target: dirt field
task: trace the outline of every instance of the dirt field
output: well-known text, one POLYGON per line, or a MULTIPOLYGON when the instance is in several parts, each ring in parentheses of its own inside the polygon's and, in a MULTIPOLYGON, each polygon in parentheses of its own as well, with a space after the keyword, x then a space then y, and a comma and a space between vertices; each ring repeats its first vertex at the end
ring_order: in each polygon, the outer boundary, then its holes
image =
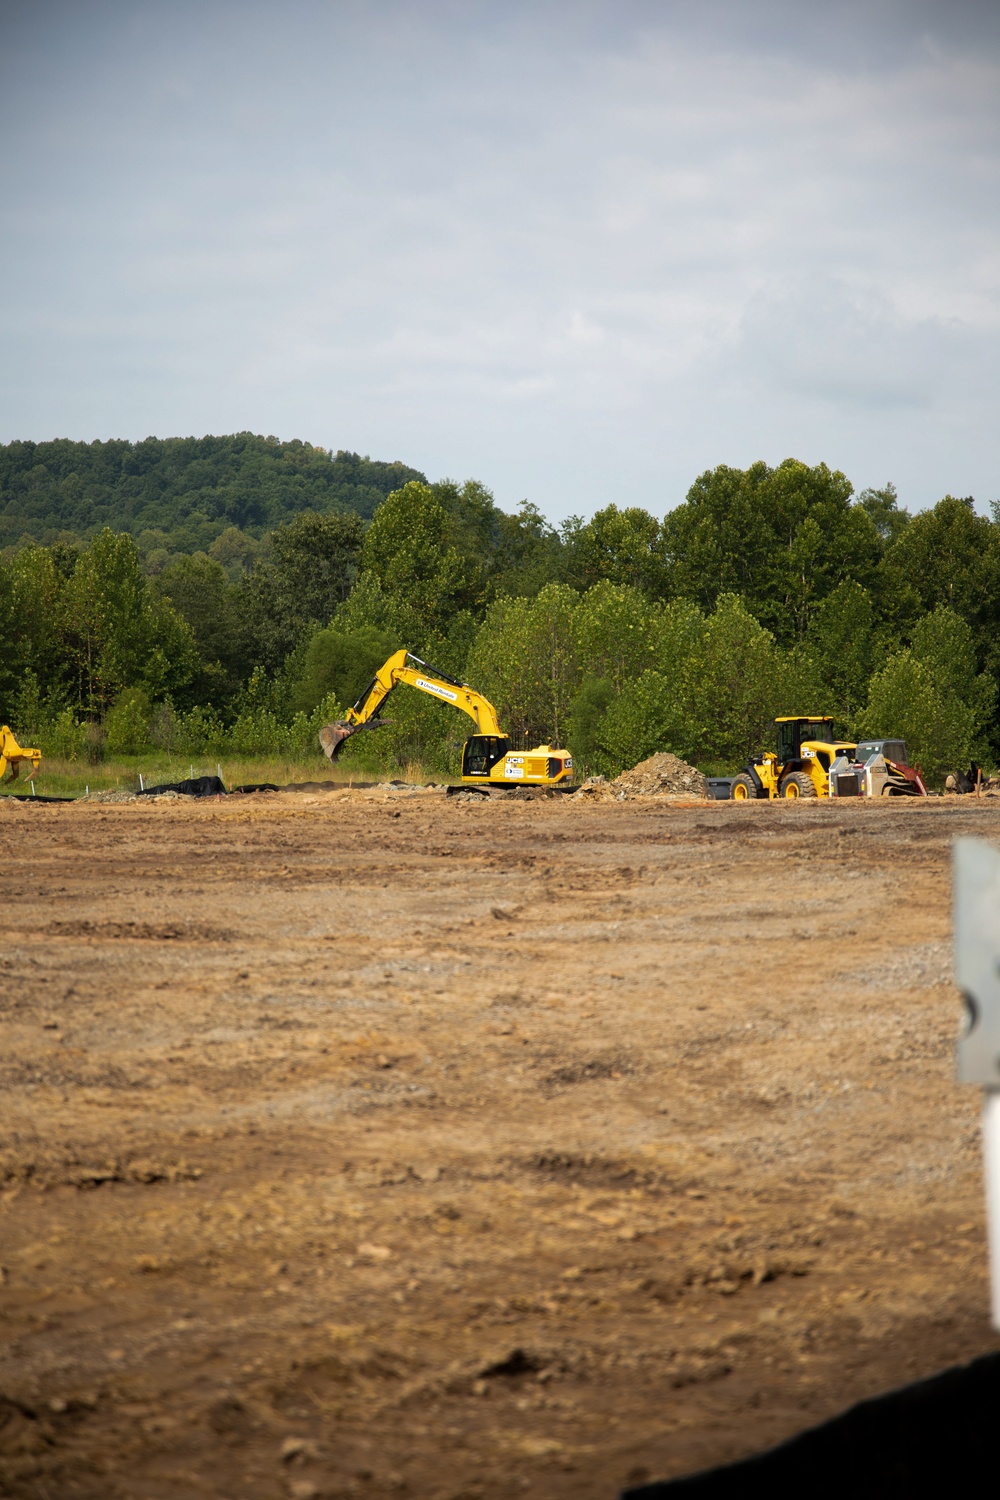
POLYGON ((757 1450, 865 1396, 998 1346, 987 1325, 977 1091, 954 1084, 953 1045, 960 1007, 950 976, 950 838, 959 831, 1000 838, 1000 802, 956 801, 763 805, 517 801, 478 805, 426 794, 352 792, 191 803, 0 807, 5 902, 0 914, 3 1116, 0 1138, 0 1494, 44 1500, 269 1500, 317 1497, 614 1497, 625 1484, 687 1471, 757 1450))

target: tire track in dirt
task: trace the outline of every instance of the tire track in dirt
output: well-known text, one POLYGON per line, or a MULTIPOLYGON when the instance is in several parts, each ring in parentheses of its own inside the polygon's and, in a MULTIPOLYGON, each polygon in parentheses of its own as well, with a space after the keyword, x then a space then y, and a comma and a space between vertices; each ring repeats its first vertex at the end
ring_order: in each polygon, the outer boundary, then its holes
POLYGON ((12 894, 1 915, 0 1010, 6 1115, 0 1146, 0 1393, 0 1479, 12 1495, 36 1497, 339 1496, 608 1496, 645 1474, 676 1473, 752 1450, 877 1390, 997 1345, 986 1326, 976 1100, 953 1084, 951 1050, 959 1003, 949 977, 949 844, 956 831, 1000 837, 1000 817, 988 803, 825 807, 556 803, 450 804, 443 798, 344 793, 327 799, 29 809, 0 823, 12 894))

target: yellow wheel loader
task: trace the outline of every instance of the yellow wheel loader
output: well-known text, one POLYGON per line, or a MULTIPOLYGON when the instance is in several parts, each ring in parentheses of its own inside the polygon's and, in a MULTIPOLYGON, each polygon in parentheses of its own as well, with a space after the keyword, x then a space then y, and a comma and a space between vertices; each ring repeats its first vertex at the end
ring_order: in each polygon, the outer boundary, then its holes
POLYGON ((732 782, 730 795, 733 800, 780 797, 787 799, 828 797, 830 769, 839 756, 853 757, 855 743, 836 740, 833 735, 833 722, 830 717, 810 717, 782 717, 775 720, 777 735, 777 750, 764 752, 754 757, 732 782))
POLYGON ((387 722, 377 716, 391 693, 401 684, 413 687, 470 715, 478 732, 465 741, 462 754, 462 783, 489 791, 491 787, 524 785, 567 788, 572 783, 573 761, 569 751, 544 745, 525 751, 514 750, 508 737, 502 733, 493 704, 471 687, 429 665, 404 649, 390 657, 344 719, 321 727, 319 737, 323 750, 332 762, 347 739, 360 731, 378 728, 387 722))
POLYGON ((9 782, 18 778, 22 762, 30 762, 31 768, 28 773, 28 781, 32 780, 36 774, 42 757, 40 750, 20 747, 12 730, 5 724, 0 729, 0 778, 6 777, 9 782))

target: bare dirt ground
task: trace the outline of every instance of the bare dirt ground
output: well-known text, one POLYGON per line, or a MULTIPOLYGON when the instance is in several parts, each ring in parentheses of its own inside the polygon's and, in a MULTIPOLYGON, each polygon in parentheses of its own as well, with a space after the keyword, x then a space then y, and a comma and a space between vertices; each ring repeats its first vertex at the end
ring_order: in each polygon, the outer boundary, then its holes
POLYGON ((976 1092, 953 1082, 953 1045, 961 1004, 950 978, 950 838, 959 831, 1000 838, 1000 804, 983 801, 741 805, 556 800, 455 803, 439 794, 356 792, 190 802, 0 808, 4 887, 0 926, 3 1116, 0 1131, 0 1493, 37 1500, 306 1500, 310 1497, 608 1497, 648 1476, 670 1476, 755 1451, 866 1396, 998 1346, 988 1329, 976 1092))

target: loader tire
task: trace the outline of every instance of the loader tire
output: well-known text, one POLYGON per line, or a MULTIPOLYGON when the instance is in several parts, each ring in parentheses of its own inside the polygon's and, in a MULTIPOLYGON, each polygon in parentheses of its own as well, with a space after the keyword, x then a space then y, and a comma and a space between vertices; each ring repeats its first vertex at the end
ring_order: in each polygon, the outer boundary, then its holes
POLYGON ((751 777, 745 773, 741 773, 734 778, 731 789, 731 800, 748 800, 757 798, 757 789, 751 777))
POLYGON ((792 772, 784 777, 780 786, 780 796, 786 799, 815 798, 817 794, 815 787, 809 775, 804 772, 792 772))

